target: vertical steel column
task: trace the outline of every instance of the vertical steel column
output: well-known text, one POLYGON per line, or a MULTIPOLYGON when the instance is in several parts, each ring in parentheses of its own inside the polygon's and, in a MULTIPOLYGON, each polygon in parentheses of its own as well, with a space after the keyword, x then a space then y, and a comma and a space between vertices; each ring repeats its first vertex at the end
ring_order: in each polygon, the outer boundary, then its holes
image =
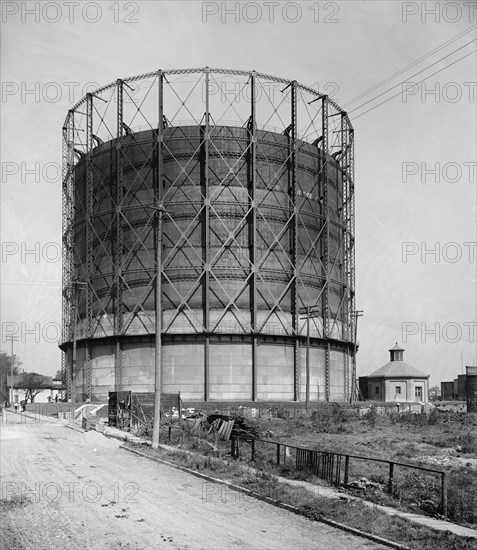
POLYGON ((121 391, 121 376, 122 358, 122 354, 121 339, 117 335, 115 339, 114 360, 115 370, 114 374, 115 380, 115 391, 121 391))
MULTIPOLYGON (((323 322, 323 336, 326 340, 330 337, 329 330, 329 293, 330 271, 329 244, 329 208, 328 185, 328 176, 327 172, 329 151, 328 150, 328 96, 324 95, 322 99, 322 131, 323 135, 322 144, 323 149, 322 162, 323 203, 325 230, 323 236, 323 263, 325 271, 325 287, 323 293, 323 308, 322 312, 323 322)), ((330 397, 330 347, 328 343, 325 352, 325 392, 326 400, 329 401, 330 397)))
MULTIPOLYGON (((348 285, 350 289, 350 305, 349 303, 350 312, 356 311, 355 286, 355 205, 354 178, 354 131, 348 119, 349 131, 349 156, 347 170, 349 194, 349 204, 348 227, 347 231, 350 239, 349 256, 349 274, 348 285)), ((356 356, 357 334, 357 323, 358 319, 351 315, 350 318, 350 329, 352 336, 355 350, 353 356, 351 379, 351 400, 354 401, 356 389, 356 356)))
POLYGON ((86 385, 85 389, 84 396, 86 402, 91 402, 92 373, 91 370, 92 359, 91 354, 91 341, 89 338, 85 343, 85 362, 88 367, 86 373, 86 385))
POLYGON ((257 272, 256 268, 257 214, 256 183, 256 151, 257 145, 256 122, 256 95, 255 82, 256 74, 253 70, 250 77, 251 99, 251 112, 249 122, 249 131, 248 168, 248 182, 250 200, 249 205, 251 212, 249 216, 249 254, 252 273, 250 281, 250 302, 252 341, 252 399, 254 402, 257 398, 257 337, 256 333, 257 329, 257 272))
POLYGON ((297 185, 296 162, 297 119, 297 81, 291 81, 291 135, 289 138, 290 171, 291 179, 291 195, 293 207, 293 226, 292 259, 294 281, 292 287, 292 324, 293 334, 295 338, 294 349, 294 401, 298 400, 299 364, 299 354, 300 354, 298 337, 299 331, 298 285, 298 268, 297 264, 298 252, 298 237, 299 233, 298 222, 297 185))
POLYGON ((69 386, 68 378, 70 370, 69 364, 68 347, 66 350, 61 352, 61 375, 62 385, 61 396, 62 400, 67 399, 68 393, 68 384, 69 386), (64 384, 67 387, 63 387, 64 384))
POLYGON ((205 73, 206 95, 204 149, 205 154, 204 165, 204 192, 205 228, 204 243, 205 247, 204 268, 205 301, 204 316, 205 343, 204 350, 204 400, 207 401, 209 397, 209 376, 210 354, 210 315, 209 311, 210 303, 210 274, 211 270, 210 259, 210 200, 209 177, 209 157, 210 137, 209 86, 210 69, 206 66, 205 73))
POLYGON ((350 388, 351 386, 350 379, 349 356, 349 352, 346 348, 344 356, 344 400, 346 401, 350 400, 350 388))
MULTIPOLYGON (((71 284, 73 276, 74 259, 73 254, 73 241, 72 230, 74 206, 74 111, 70 110, 63 128, 62 205, 62 310, 63 317, 62 330, 62 342, 71 342, 73 338, 72 330, 73 322, 72 316, 73 312, 72 305, 71 284)), ((71 401, 72 375, 72 347, 68 347, 62 355, 62 379, 66 384, 66 400, 71 401)))
MULTIPOLYGON (((81 286, 86 286, 85 282, 72 281, 71 290, 74 296, 72 337, 73 339, 72 347, 71 390, 70 389, 71 402, 75 403, 76 397, 76 382, 75 384, 77 369, 77 327, 81 325, 81 320, 79 304, 79 294, 81 286)), ((84 367, 86 359, 83 366, 83 396, 84 394, 84 382, 85 378, 84 367)))
MULTIPOLYGON (((347 176, 348 144, 348 135, 346 121, 346 112, 341 112, 341 125, 340 129, 341 137, 341 149, 342 153, 341 160, 341 180, 342 200, 341 219, 343 247, 344 248, 343 261, 344 276, 346 283, 343 292, 342 326, 341 335, 343 341, 350 341, 350 321, 351 317, 350 304, 350 291, 348 278, 349 264, 349 236, 347 223, 347 219, 349 215, 349 184, 347 176)), ((350 397, 350 390, 349 353, 347 349, 344 358, 344 399, 347 401, 350 397)))
POLYGON ((121 338, 123 327, 123 296, 122 273, 123 251, 123 225, 122 214, 124 183, 124 158, 122 148, 122 144, 124 132, 123 123, 123 81, 119 79, 116 82, 116 98, 117 102, 116 123, 116 186, 111 188, 113 194, 114 190, 116 195, 111 197, 113 203, 116 207, 114 216, 115 222, 115 233, 113 254, 114 262, 114 331, 116 344, 115 357, 115 387, 116 391, 120 391, 122 387, 122 361, 121 338))
MULTIPOLYGON (((67 334, 67 313, 68 303, 65 298, 65 283, 68 278, 68 269, 70 265, 67 261, 67 256, 68 252, 65 240, 65 231, 68 226, 68 221, 66 213, 66 203, 68 200, 65 190, 69 173, 68 168, 68 163, 69 141, 68 137, 69 115, 62 129, 62 260, 63 258, 62 267, 62 343, 68 339, 67 334)), ((61 376, 62 380, 66 379, 68 368, 66 361, 66 354, 62 351, 61 360, 61 376)))
MULTIPOLYGON (((89 340, 92 336, 92 303, 93 299, 92 292, 93 260, 93 228, 92 230, 94 181, 92 153, 93 145, 93 94, 87 93, 87 120, 86 143, 86 238, 86 273, 85 282, 87 283, 86 292, 86 338, 89 340)), ((84 369, 86 382, 85 395, 86 400, 91 399, 91 359, 88 346, 86 344, 84 369)))
POLYGON ((65 398, 67 402, 71 402, 71 394, 72 382, 71 378, 72 374, 72 347, 68 346, 64 352, 66 365, 67 365, 66 382, 66 393, 65 398))
MULTIPOLYGON (((69 391, 71 402, 75 403, 76 399, 76 384, 75 382, 76 378, 75 376, 77 368, 76 369, 77 363, 77 349, 76 326, 76 322, 73 328, 72 358, 71 369, 70 391, 69 391)), ((76 310, 74 315, 77 315, 76 310)))
POLYGON ((350 252, 349 256, 350 262, 350 282, 349 282, 351 297, 351 301, 350 308, 353 312, 356 308, 355 297, 356 293, 355 288, 355 212, 355 195, 354 172, 354 129, 350 127, 349 134, 349 166, 348 170, 349 192, 349 203, 350 205, 348 233, 350 237, 350 252))
POLYGON ((307 323, 306 342, 306 396, 305 394, 306 409, 310 408, 309 407, 310 387, 310 307, 306 306, 307 323))
POLYGON ((164 128, 163 119, 163 84, 164 78, 162 70, 158 70, 158 118, 157 141, 156 145, 157 153, 156 161, 157 181, 157 186, 155 198, 155 204, 157 217, 156 240, 156 315, 155 359, 156 365, 156 390, 159 394, 159 399, 162 388, 162 375, 163 359, 162 355, 163 299, 162 285, 163 263, 162 258, 163 236, 163 148, 163 132, 164 128))
POLYGON ((162 371, 162 328, 163 324, 162 311, 162 241, 163 229, 162 225, 163 217, 163 206, 162 202, 163 196, 162 190, 163 182, 163 153, 162 149, 163 143, 163 73, 160 69, 158 72, 158 123, 155 148, 156 152, 156 164, 155 169, 156 181, 153 182, 157 225, 156 226, 156 276, 155 299, 155 362, 154 415, 152 439, 152 448, 157 449, 159 444, 161 411, 162 371))

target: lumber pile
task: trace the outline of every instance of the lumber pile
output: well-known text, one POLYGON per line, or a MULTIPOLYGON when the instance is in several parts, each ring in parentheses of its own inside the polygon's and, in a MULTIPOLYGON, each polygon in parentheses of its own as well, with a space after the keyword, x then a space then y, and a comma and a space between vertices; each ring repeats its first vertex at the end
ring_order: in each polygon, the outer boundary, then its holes
POLYGON ((211 423, 207 433, 216 433, 221 440, 228 441, 232 432, 234 424, 234 420, 224 420, 218 418, 211 423))
POLYGON ((256 428, 248 424, 244 418, 240 416, 232 416, 217 414, 212 414, 207 417, 207 421, 210 426, 215 425, 219 432, 219 436, 227 442, 231 437, 254 438, 258 437, 258 433, 256 428))

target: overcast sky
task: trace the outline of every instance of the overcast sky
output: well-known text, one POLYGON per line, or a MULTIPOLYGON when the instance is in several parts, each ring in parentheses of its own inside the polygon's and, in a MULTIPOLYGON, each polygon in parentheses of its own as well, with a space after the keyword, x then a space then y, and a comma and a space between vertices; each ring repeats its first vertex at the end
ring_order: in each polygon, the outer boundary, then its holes
POLYGON ((13 351, 22 359, 25 370, 54 375, 62 360, 56 343, 61 319, 61 181, 58 169, 61 163, 61 128, 68 109, 90 90, 123 77, 161 69, 211 67, 252 70, 295 80, 329 94, 350 113, 356 136, 356 226, 357 308, 365 312, 359 323, 358 375, 368 374, 389 360, 388 349, 398 342, 406 349, 404 360, 431 375, 431 385, 456 377, 463 365, 477 364, 477 284, 476 115, 477 87, 475 2, 407 2, 354 0, 346 2, 234 2, 167 1, 105 2, 2 2, 1 55, 1 237, 2 243, 1 286, 2 351, 10 352, 7 334, 19 336, 13 351))

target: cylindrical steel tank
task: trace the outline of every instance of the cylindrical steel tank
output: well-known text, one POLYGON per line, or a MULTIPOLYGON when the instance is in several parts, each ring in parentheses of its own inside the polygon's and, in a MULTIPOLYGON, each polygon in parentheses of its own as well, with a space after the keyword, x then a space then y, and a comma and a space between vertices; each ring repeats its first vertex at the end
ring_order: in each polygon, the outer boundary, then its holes
POLYGON ((117 81, 88 95, 70 111, 64 125, 63 224, 63 348, 70 396, 77 400, 105 401, 109 391, 154 392, 156 305, 161 310, 162 390, 166 393, 180 392, 184 400, 286 401, 349 400, 355 384, 353 362, 355 352, 354 309, 354 233, 353 130, 346 114, 329 98, 298 83, 257 73, 208 69, 161 71, 117 81), (155 283, 159 265, 161 273, 161 291, 155 283))

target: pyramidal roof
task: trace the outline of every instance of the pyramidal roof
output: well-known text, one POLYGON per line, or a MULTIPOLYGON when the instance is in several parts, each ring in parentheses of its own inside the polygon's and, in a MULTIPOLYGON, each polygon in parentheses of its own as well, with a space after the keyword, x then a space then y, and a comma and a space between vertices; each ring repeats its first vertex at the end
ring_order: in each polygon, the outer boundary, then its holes
POLYGON ((405 350, 396 343, 396 344, 393 348, 389 349, 390 355, 390 361, 369 375, 368 378, 372 377, 397 378, 429 378, 430 375, 426 374, 405 362, 403 359, 403 354, 405 350))
POLYGON ((395 361, 390 361, 369 375, 368 374, 368 378, 375 377, 394 378, 396 377, 401 378, 429 378, 430 375, 426 374, 405 362, 405 361, 395 361))
POLYGON ((405 350, 405 349, 398 345, 396 341, 396 343, 395 346, 389 349, 390 353, 392 351, 400 351, 404 352, 405 350))

